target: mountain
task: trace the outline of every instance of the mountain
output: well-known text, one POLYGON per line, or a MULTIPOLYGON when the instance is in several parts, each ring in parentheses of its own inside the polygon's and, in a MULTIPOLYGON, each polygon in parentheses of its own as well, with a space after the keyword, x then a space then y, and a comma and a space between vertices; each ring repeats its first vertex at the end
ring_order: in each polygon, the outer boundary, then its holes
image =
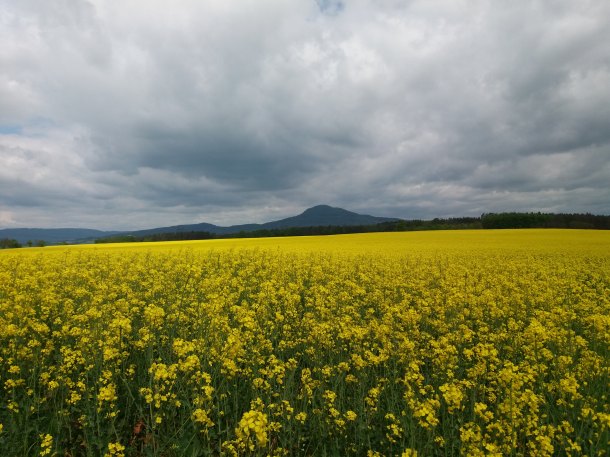
POLYGON ((377 217, 368 215, 363 215, 340 208, 333 207, 326 205, 319 205, 308 209, 299 215, 268 223, 262 224, 261 228, 266 229, 288 228, 295 227, 330 226, 348 226, 373 225, 384 222, 396 221, 396 218, 377 217))
POLYGON ((55 228, 51 229, 31 228, 13 228, 11 229, 0 229, 0 239, 14 239, 23 245, 29 241, 35 242, 41 240, 48 244, 64 242, 78 242, 84 240, 108 236, 119 233, 116 231, 103 231, 91 229, 73 228, 55 228))
POLYGON ((299 215, 261 224, 249 224, 235 225, 226 227, 205 223, 160 227, 151 229, 127 232, 122 234, 137 236, 144 236, 163 233, 202 232, 208 232, 213 234, 222 235, 268 229, 275 229, 299 227, 332 226, 347 226, 374 225, 379 223, 399 220, 395 218, 378 217, 356 213, 341 208, 337 208, 326 205, 319 205, 308 209, 299 215))
POLYGON ((162 233, 171 233, 194 232, 203 232, 218 233, 218 230, 223 228, 213 224, 205 223, 200 223, 196 224, 180 225, 162 227, 126 232, 121 232, 121 235, 146 236, 162 233))
POLYGON ((161 227, 142 230, 122 232, 118 231, 104 231, 89 229, 62 228, 58 229, 32 229, 28 228, 6 229, 0 229, 0 239, 4 238, 15 239, 23 244, 30 240, 34 242, 42 240, 49 244, 64 242, 77 243, 90 242, 97 238, 102 238, 117 235, 132 235, 138 237, 163 233, 202 232, 207 232, 218 235, 222 235, 268 229, 277 229, 298 227, 375 225, 383 222, 394 221, 399 219, 365 215, 326 205, 319 205, 308 209, 299 215, 261 224, 244 224, 225 227, 207 223, 202 223, 161 227))

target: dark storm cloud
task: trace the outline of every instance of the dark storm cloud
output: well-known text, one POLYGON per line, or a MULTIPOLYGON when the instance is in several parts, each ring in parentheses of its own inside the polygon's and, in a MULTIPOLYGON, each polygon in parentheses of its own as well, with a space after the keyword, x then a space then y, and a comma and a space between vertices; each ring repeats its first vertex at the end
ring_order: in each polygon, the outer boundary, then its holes
POLYGON ((112 6, 100 1, 25 1, 0 3, 0 156, 0 225, 86 225, 98 228, 141 228, 154 225, 205 221, 224 223, 263 221, 290 215, 320 202, 365 212, 407 218, 476 215, 486 211, 533 210, 610 212, 610 51, 610 4, 601 1, 499 2, 319 0, 288 2, 277 0, 145 2, 130 0, 112 6))

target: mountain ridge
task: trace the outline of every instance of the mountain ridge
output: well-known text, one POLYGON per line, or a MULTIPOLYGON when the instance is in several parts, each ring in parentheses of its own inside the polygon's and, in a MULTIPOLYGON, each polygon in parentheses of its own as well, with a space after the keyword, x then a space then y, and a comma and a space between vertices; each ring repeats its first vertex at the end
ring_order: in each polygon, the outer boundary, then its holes
POLYGON ((50 244, 63 242, 78 243, 86 243, 91 242, 95 239, 118 235, 146 236, 162 233, 207 232, 217 235, 224 235, 258 230, 300 227, 329 226, 346 226, 369 225, 401 220, 397 218, 380 217, 357 213, 340 208, 322 204, 308 208, 300 214, 282 219, 259 224, 255 223, 221 226, 204 222, 192 224, 185 224, 130 231, 106 231, 83 228, 18 228, 0 229, 0 239, 7 238, 14 239, 21 243, 40 240, 50 244))
POLYGON ((120 233, 119 231, 106 231, 94 229, 82 228, 8 228, 6 229, 0 229, 0 239, 14 239, 21 243, 43 241, 47 243, 76 242, 85 239, 93 239, 99 237, 111 236, 120 233))
POLYGON ((125 232, 120 233, 124 235, 143 236, 161 233, 174 233, 203 231, 218 235, 222 235, 259 230, 299 227, 368 225, 400 220, 396 218, 381 217, 366 215, 327 205, 317 205, 304 211, 299 215, 260 224, 253 223, 224 226, 206 223, 188 224, 125 232))

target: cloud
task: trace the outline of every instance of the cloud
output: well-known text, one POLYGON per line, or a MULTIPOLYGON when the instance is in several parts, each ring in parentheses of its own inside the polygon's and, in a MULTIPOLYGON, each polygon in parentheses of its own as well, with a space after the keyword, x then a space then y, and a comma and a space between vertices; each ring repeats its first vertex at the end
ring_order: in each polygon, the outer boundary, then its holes
POLYGON ((284 217, 321 202, 375 214, 409 218, 475 215, 485 211, 520 210, 587 211, 610 214, 610 125, 610 60, 606 44, 610 38, 610 5, 599 1, 531 3, 396 1, 285 1, 279 0, 143 2, 128 0, 112 7, 101 1, 24 1, 0 4, 0 66, 0 156, 4 164, 0 173, 1 225, 89 226, 96 228, 142 228, 156 225, 205 221, 230 224, 284 217))

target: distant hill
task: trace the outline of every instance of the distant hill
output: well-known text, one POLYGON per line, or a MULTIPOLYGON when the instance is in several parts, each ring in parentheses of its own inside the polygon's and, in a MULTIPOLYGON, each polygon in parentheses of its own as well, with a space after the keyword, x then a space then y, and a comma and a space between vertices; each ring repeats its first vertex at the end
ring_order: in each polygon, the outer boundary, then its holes
POLYGON ((72 243, 84 240, 91 240, 99 237, 110 236, 120 232, 114 231, 104 231, 92 229, 72 228, 54 228, 50 229, 36 228, 13 228, 9 229, 0 229, 0 239, 14 239, 23 245, 29 241, 35 242, 39 240, 43 240, 48 244, 53 244, 63 242, 67 242, 72 243))
POLYGON ((338 234, 345 233, 390 232, 420 230, 542 228, 565 228, 610 230, 610 216, 606 215, 550 213, 485 213, 480 217, 468 217, 426 220, 407 220, 365 215, 326 205, 319 205, 308 209, 299 215, 261 224, 244 224, 225 227, 207 223, 168 226, 136 231, 107 231, 73 228, 45 229, 28 228, 0 229, 0 248, 18 247, 13 240, 25 245, 30 240, 35 246, 41 240, 48 244, 67 242, 73 244, 79 243, 108 242, 145 241, 190 240, 229 237, 293 236, 338 234))
POLYGON ((170 226, 136 231, 123 232, 124 235, 145 236, 163 233, 206 232, 218 235, 224 235, 242 232, 247 232, 259 230, 300 227, 329 226, 347 226, 370 225, 399 220, 395 218, 378 217, 360 214, 343 209, 324 205, 319 205, 308 209, 299 215, 261 224, 247 224, 228 226, 221 226, 205 223, 170 226))
POLYGON ((367 215, 363 215, 340 208, 333 207, 326 205, 319 205, 308 209, 298 216, 291 217, 276 221, 263 224, 261 228, 266 229, 321 226, 347 226, 370 225, 399 220, 395 218, 378 217, 367 215))
POLYGON ((128 235, 136 237, 141 237, 164 233, 206 232, 216 235, 225 235, 262 230, 268 230, 288 228, 324 226, 350 226, 371 225, 400 220, 395 218, 378 217, 360 214, 343 209, 324 205, 319 205, 308 209, 299 215, 261 224, 245 224, 229 226, 221 226, 205 223, 168 226, 134 231, 103 231, 91 229, 62 228, 54 229, 38 229, 30 228, 0 229, 0 238, 14 239, 23 244, 30 240, 34 242, 42 240, 49 244, 55 244, 63 242, 74 243, 91 242, 95 239, 109 237, 115 235, 128 235))

